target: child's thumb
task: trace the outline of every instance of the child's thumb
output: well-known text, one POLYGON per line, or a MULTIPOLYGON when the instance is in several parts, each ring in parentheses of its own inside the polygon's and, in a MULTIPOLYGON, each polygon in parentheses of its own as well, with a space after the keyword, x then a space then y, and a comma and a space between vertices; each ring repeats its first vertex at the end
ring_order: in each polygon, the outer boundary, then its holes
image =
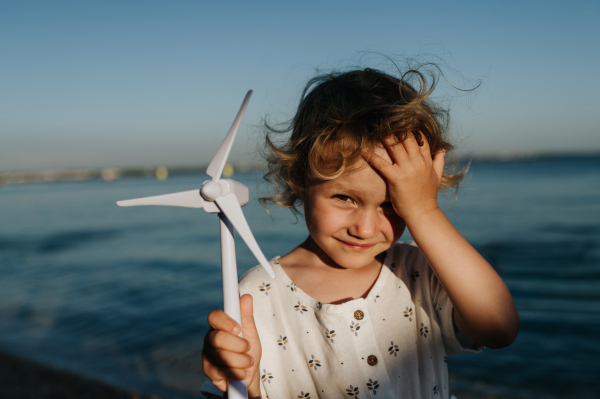
POLYGON ((244 294, 240 299, 240 304, 241 318, 243 334, 246 338, 250 339, 254 338, 258 338, 258 334, 254 320, 253 315, 253 297, 249 294, 244 294))

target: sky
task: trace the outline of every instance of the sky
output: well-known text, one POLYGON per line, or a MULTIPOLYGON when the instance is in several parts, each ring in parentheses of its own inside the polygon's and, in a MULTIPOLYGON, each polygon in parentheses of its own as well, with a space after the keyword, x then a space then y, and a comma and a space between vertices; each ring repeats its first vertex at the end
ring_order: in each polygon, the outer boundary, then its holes
POLYGON ((523 154, 543 152, 600 152, 600 117, 598 95, 600 87, 600 4, 596 1, 420 1, 310 1, 297 2, 267 1, 244 2, 172 1, 91 1, 0 1, 0 173, 9 171, 95 167, 126 167, 153 165, 207 165, 227 132, 248 89, 254 91, 230 158, 234 161, 258 161, 261 142, 260 124, 264 117, 279 123, 293 116, 303 85, 316 73, 362 66, 390 70, 389 57, 403 67, 410 60, 439 62, 447 78, 438 85, 436 96, 450 105, 453 119, 452 137, 459 152, 471 154, 523 154), (455 91, 473 87, 482 84, 473 92, 455 91))

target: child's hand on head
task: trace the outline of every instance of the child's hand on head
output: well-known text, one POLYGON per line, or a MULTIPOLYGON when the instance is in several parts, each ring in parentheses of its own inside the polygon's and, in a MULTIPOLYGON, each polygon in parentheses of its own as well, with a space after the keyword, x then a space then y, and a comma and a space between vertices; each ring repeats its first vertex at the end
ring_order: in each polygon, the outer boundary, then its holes
POLYGON ((243 338, 238 336, 240 327, 238 323, 221 310, 213 310, 207 318, 212 329, 205 335, 203 351, 203 372, 219 390, 226 391, 228 380, 247 380, 248 398, 260 397, 260 380, 259 367, 261 356, 261 345, 253 316, 253 303, 251 295, 245 294, 240 299, 240 304, 243 338))
POLYGON ((438 208, 437 193, 440 187, 444 166, 444 151, 438 151, 432 159, 429 145, 426 139, 423 139, 423 145, 419 145, 413 134, 409 134, 403 142, 398 142, 395 136, 390 136, 384 139, 384 144, 391 159, 392 163, 376 153, 373 148, 368 148, 363 151, 363 157, 370 165, 381 173, 387 181, 391 201, 395 212, 410 225, 410 219, 417 219, 423 214, 438 208))

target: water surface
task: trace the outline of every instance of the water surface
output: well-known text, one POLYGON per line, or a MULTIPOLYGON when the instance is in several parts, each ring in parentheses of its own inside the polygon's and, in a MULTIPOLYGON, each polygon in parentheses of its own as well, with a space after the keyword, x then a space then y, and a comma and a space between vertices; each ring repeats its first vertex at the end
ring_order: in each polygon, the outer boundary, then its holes
MULTIPOLYGON (((221 287, 218 218, 201 210, 163 207, 117 208, 116 200, 187 190, 199 187, 204 176, 180 176, 161 182, 148 178, 121 179, 109 184, 102 181, 62 182, 1 186, 0 193, 0 342, 1 348, 124 387, 169 398, 195 398, 204 379, 201 370, 202 339, 208 328, 205 317, 213 309, 221 307, 221 287)), ((516 342, 509 348, 448 357, 453 389, 493 392, 522 398, 597 397, 600 386, 596 373, 600 368, 600 188, 600 157, 566 158, 500 163, 475 163, 456 197, 450 192, 443 195, 440 203, 453 223, 499 272, 514 296, 523 323, 516 342)), ((306 237, 306 227, 287 211, 272 209, 272 220, 256 201, 256 186, 261 174, 235 174, 234 178, 251 189, 251 202, 243 209, 259 243, 268 258, 286 253, 306 237)), ((240 239, 236 245, 240 275, 257 263, 240 239)))

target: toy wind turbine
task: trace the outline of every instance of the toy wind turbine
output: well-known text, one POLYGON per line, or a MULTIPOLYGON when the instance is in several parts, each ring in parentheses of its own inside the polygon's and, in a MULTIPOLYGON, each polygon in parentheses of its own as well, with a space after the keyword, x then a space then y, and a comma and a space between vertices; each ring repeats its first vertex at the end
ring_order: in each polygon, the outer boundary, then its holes
MULTIPOLYGON (((129 200, 117 201, 118 205, 124 207, 131 206, 154 205, 202 208, 209 213, 218 213, 220 224, 223 288, 224 311, 241 325, 241 319, 239 302, 238 279, 233 232, 234 227, 259 262, 271 277, 274 278, 274 271, 260 249, 250 229, 242 211, 241 207, 249 202, 249 190, 245 185, 230 179, 220 179, 237 132, 251 95, 251 89, 247 94, 229 132, 206 170, 207 175, 213 179, 204 182, 201 189, 129 200)), ((228 398, 233 399, 247 398, 246 381, 230 381, 228 385, 228 398)))

